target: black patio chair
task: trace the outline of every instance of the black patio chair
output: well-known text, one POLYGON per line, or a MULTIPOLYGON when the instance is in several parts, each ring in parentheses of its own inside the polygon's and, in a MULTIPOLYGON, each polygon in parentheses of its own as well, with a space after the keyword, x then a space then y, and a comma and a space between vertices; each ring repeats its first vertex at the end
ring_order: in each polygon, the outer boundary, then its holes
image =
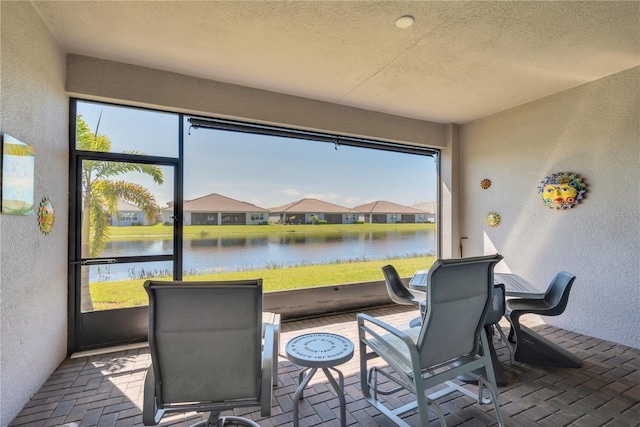
POLYGON ((563 313, 567 306, 570 292, 576 276, 563 270, 555 275, 548 288, 543 299, 516 298, 506 301, 506 311, 505 315, 511 325, 508 340, 516 345, 513 357, 516 361, 530 363, 567 367, 581 367, 581 360, 571 353, 526 327, 520 324, 520 317, 527 314, 535 314, 545 316, 557 316, 563 313))

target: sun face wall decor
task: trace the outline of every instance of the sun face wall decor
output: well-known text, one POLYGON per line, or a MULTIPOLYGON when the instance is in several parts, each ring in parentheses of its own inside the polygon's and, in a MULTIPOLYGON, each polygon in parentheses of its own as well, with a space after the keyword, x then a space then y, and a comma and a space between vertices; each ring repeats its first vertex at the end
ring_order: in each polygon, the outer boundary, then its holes
POLYGON ((586 184, 576 174, 567 172, 561 172, 550 175, 543 180, 538 187, 538 192, 541 194, 542 200, 546 206, 552 209, 564 209, 571 208, 582 200, 586 191, 586 184))
POLYGON ((490 212, 486 215, 485 220, 486 224, 491 227, 495 227, 499 226, 501 222, 501 218, 500 215, 494 212, 490 212))
POLYGON ((38 223, 41 233, 48 235, 52 230, 53 225, 55 217, 53 204, 50 199, 45 197, 42 200, 39 205, 38 214, 38 223))
POLYGON ((482 189, 486 189, 490 188, 490 187, 492 183, 490 179, 483 179, 480 184, 480 185, 482 189))

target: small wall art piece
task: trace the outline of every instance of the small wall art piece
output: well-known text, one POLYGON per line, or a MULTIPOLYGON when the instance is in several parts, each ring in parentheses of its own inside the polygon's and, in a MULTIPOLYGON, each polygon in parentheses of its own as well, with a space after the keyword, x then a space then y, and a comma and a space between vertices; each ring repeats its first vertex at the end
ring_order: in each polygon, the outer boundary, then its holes
POLYGON ((500 215, 494 212, 490 212, 486 215, 485 220, 486 224, 491 227, 495 227, 499 226, 501 222, 501 218, 500 215))
POLYGON ((38 211, 38 225, 40 230, 42 234, 48 235, 52 230, 55 218, 54 207, 50 199, 45 196, 40 203, 38 211))
POLYGON ((2 161, 1 211, 2 214, 17 215, 32 215, 34 212, 34 175, 35 153, 34 148, 5 133, 2 133, 2 146, 3 150, 2 161))
POLYGON ((492 183, 490 179, 483 179, 480 184, 480 185, 482 189, 486 189, 490 188, 490 187, 492 183))
POLYGON ((542 198, 542 200, 546 206, 552 209, 564 209, 571 208, 579 203, 584 197, 586 190, 586 184, 576 174, 568 172, 561 172, 550 175, 543 180, 538 187, 538 191, 542 198))

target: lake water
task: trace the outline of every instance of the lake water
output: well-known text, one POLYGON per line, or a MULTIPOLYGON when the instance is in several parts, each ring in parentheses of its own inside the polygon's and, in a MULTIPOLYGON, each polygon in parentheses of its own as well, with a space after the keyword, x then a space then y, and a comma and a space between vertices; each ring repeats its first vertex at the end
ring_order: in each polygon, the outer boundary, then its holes
MULTIPOLYGON (((183 245, 183 269, 186 274, 228 271, 242 271, 267 268, 332 263, 338 261, 360 260, 365 261, 431 255, 435 254, 436 244, 435 230, 355 232, 346 232, 331 234, 280 233, 269 235, 238 238, 185 239, 183 245)), ((102 256, 109 257, 140 255, 171 254, 172 243, 168 241, 118 241, 107 244, 102 256)), ((91 281, 128 279, 132 277, 131 263, 91 268, 91 281)), ((171 263, 167 262, 136 263, 135 268, 143 267, 146 271, 161 270, 171 270, 171 263)))

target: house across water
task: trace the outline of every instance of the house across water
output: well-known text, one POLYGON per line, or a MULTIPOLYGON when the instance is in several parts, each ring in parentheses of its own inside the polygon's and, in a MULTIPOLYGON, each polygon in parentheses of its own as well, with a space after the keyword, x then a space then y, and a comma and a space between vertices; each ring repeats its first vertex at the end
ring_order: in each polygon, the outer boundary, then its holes
MULTIPOLYGON (((236 200, 216 193, 213 193, 196 199, 185 201, 183 207, 184 225, 258 225, 268 222, 269 210, 246 202, 236 200)), ((173 220, 174 210, 172 205, 162 210, 162 220, 164 224, 170 224, 173 220)))

